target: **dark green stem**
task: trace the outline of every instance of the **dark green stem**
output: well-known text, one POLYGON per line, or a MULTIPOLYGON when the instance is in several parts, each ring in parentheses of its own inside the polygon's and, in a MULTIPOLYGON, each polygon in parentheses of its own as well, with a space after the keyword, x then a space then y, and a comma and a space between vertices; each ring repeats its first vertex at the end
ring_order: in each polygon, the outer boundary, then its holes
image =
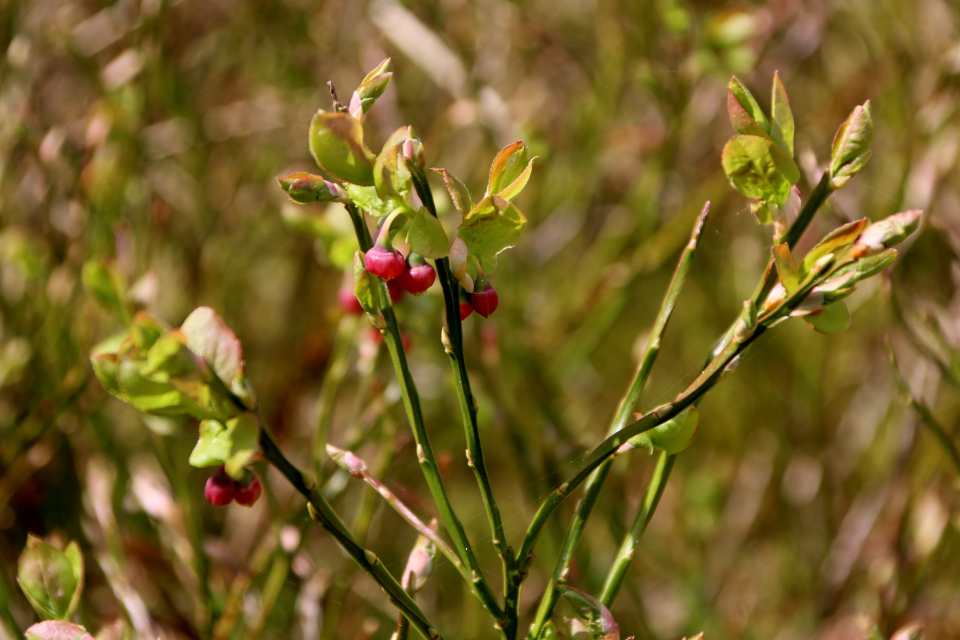
POLYGON ((599 599, 604 606, 611 607, 622 585, 631 564, 635 549, 639 542, 656 509, 673 467, 676 456, 662 452, 646 489, 640 509, 628 534, 624 539, 613 565, 607 577, 599 599))
MULTIPOLYGON (((467 446, 468 462, 473 470, 478 484, 493 537, 493 543, 501 558, 504 576, 505 614, 498 621, 498 628, 507 639, 516 638, 518 619, 516 610, 510 606, 510 601, 516 601, 518 593, 511 593, 511 580, 507 577, 516 563, 516 557, 506 540, 501 517, 487 470, 479 433, 476 400, 472 392, 463 351, 463 333, 459 307, 458 283, 454 277, 446 257, 435 261, 445 303, 446 331, 445 351, 450 359, 456 386, 458 400, 462 415, 467 446)), ((429 213, 436 218, 437 214, 434 200, 424 172, 414 162, 407 162, 418 195, 429 213)))
MULTIPOLYGON (((644 353, 629 389, 620 404, 608 431, 608 436, 613 436, 628 424, 660 350, 661 339, 677 302, 681 288, 699 245, 710 206, 708 201, 703 208, 695 224, 689 240, 681 255, 657 316, 644 353)), ((588 480, 584 490, 584 495, 568 528, 552 578, 549 582, 543 595, 529 637, 537 638, 552 614, 559 597, 556 585, 564 582, 577 547, 582 537, 584 529, 613 463, 612 458, 601 464, 588 480)))
POLYGON ((307 500, 310 516, 329 532, 354 561, 358 565, 379 584, 390 601, 410 622, 413 627, 427 640, 437 640, 441 637, 439 631, 432 627, 424 614, 372 551, 365 549, 356 541, 313 482, 308 482, 304 474, 287 459, 277 445, 261 415, 261 429, 259 442, 265 459, 276 468, 299 493, 307 500))

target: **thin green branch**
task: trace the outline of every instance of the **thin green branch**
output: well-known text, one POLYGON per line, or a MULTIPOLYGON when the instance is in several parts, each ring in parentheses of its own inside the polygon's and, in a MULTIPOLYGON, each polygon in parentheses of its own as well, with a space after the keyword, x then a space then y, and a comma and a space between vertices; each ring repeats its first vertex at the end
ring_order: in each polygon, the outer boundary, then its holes
POLYGON ((745 327, 743 315, 737 320, 737 325, 744 331, 732 331, 728 339, 693 383, 670 403, 660 406, 625 427, 596 446, 580 464, 575 472, 544 500, 529 526, 518 555, 520 571, 526 571, 532 561, 532 550, 543 527, 554 510, 607 459, 616 454, 619 448, 634 436, 658 426, 680 414, 683 410, 692 405, 721 380, 728 366, 754 341, 775 324, 787 318, 790 312, 804 301, 812 288, 846 263, 839 260, 824 267, 824 271, 775 305, 764 312, 753 329, 745 327))
POLYGON ((448 531, 463 561, 470 568, 473 591, 495 618, 499 619, 503 613, 484 576, 462 524, 453 509, 445 489, 423 420, 418 393, 407 363, 398 326, 385 283, 380 279, 379 299, 381 303, 380 309, 386 323, 385 339, 396 372, 408 419, 411 424, 421 468, 439 512, 440 517, 448 531))
POLYGON ((632 561, 634 552, 657 507, 673 467, 676 455, 662 452, 646 489, 640 509, 628 534, 625 536, 613 565, 608 574, 599 599, 604 606, 611 607, 624 581, 632 561))
MULTIPOLYGON (((495 618, 500 619, 503 613, 484 576, 462 524, 454 511, 447 495, 423 420, 418 393, 407 363, 399 328, 385 283, 380 279, 379 297, 380 307, 386 326, 382 331, 389 350, 404 401, 404 405, 417 447, 418 459, 440 516, 462 559, 471 571, 472 590, 495 618)), ((372 241, 361 211, 351 203, 345 205, 351 217, 361 250, 366 251, 372 247, 372 241)))
MULTIPOLYGON (((707 201, 698 217, 688 241, 681 254, 648 339, 646 348, 632 382, 620 405, 606 435, 612 436, 622 429, 630 420, 640 396, 659 353, 662 337, 676 304, 683 284, 697 250, 710 209, 711 204, 707 201)), ((530 637, 537 638, 544 624, 548 621, 559 598, 556 585, 564 582, 576 549, 582 537, 584 529, 613 463, 612 458, 603 463, 589 478, 584 490, 584 495, 568 528, 553 575, 541 599, 535 620, 531 628, 530 637)))
POLYGON ((385 485, 381 481, 371 474, 363 460, 351 452, 345 451, 327 444, 327 452, 332 457, 353 476, 363 480, 378 494, 406 521, 420 534, 435 544, 440 552, 464 575, 469 584, 472 580, 468 570, 453 549, 429 526, 421 520, 385 485))
MULTIPOLYGON (((446 323, 445 350, 450 360, 457 391, 458 403, 461 411, 467 445, 468 462, 473 471, 479 487, 493 538, 493 543, 501 558, 504 580, 505 616, 499 616, 497 627, 506 638, 516 637, 518 622, 516 603, 518 592, 511 585, 510 574, 516 566, 516 557, 506 541, 501 515, 487 470, 480 438, 477 416, 477 404, 470 385, 463 349, 463 333, 459 307, 458 284, 452 273, 447 257, 435 261, 445 304, 446 323)), ((437 213, 431 189, 423 170, 411 160, 406 165, 410 169, 416 192, 429 213, 437 218, 437 213)))
POLYGON ((269 429, 261 416, 261 427, 259 443, 265 459, 276 468, 307 501, 311 517, 329 532, 354 561, 358 565, 379 584, 390 601, 410 622, 425 639, 438 640, 441 636, 439 631, 431 626, 427 618, 412 599, 384 566, 374 552, 364 548, 356 541, 313 482, 309 482, 302 472, 287 459, 277 445, 269 429))

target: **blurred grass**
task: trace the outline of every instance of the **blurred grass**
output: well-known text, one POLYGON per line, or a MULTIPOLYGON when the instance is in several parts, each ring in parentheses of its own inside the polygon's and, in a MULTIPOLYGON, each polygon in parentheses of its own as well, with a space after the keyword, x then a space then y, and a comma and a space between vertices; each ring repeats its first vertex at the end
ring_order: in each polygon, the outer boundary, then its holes
MULTIPOLYGON (((112 4, 11 0, 0 6, 0 478, 0 561, 11 614, 23 629, 33 616, 12 579, 27 532, 79 539, 88 559, 88 589, 79 617, 94 630, 125 614, 139 632, 171 638, 208 637, 237 580, 251 580, 232 638, 257 629, 270 568, 293 558, 262 637, 315 637, 321 599, 344 560, 326 536, 308 527, 301 547, 279 549, 270 511, 299 526, 305 515, 299 500, 273 481, 269 508, 212 510, 200 498, 205 473, 186 467, 194 425, 170 424, 176 436, 154 435, 139 414, 111 400, 88 374, 87 351, 119 326, 81 290, 79 272, 88 258, 115 261, 145 309, 175 325, 201 303, 216 308, 244 342, 249 375, 285 449, 308 465, 316 399, 333 350, 341 273, 327 245, 287 229, 281 215, 291 208, 273 176, 311 168, 305 133, 313 110, 329 104, 325 83, 333 79, 343 98, 382 57, 393 57, 396 80, 368 117, 368 134, 378 143, 399 125, 411 123, 424 141, 430 165, 446 167, 479 192, 496 149, 522 136, 541 157, 519 204, 531 221, 527 233, 494 275, 502 306, 491 321, 466 321, 488 456, 510 538, 517 541, 538 501, 603 432, 628 381, 679 250, 704 200, 712 199, 714 212, 644 400, 646 406, 667 400, 689 382, 763 269, 766 236, 722 175, 718 154, 732 130, 726 119, 724 85, 736 73, 764 102, 773 71, 779 68, 794 106, 803 191, 811 191, 835 129, 855 105, 872 99, 877 134, 869 167, 833 198, 815 224, 811 239, 843 221, 921 206, 929 212, 924 231, 893 270, 914 332, 926 330, 910 315, 917 310, 935 317, 955 350, 960 344, 960 119, 960 10, 948 0, 747 3, 612 0, 375 2, 280 3, 125 1, 112 4)), ((882 336, 891 335, 908 383, 957 438, 960 395, 901 333, 884 284, 851 299, 852 329, 827 338, 791 321, 755 346, 734 375, 704 401, 701 433, 679 461, 615 613, 626 635, 672 639, 704 630, 707 638, 853 638, 861 615, 871 616, 885 635, 911 620, 924 621, 930 638, 960 636, 960 494, 948 457, 900 401, 883 355, 882 336)), ((450 491, 474 540, 489 538, 463 450, 449 375, 436 339, 442 304, 435 292, 401 306, 435 448, 448 453, 450 491)), ((574 585, 598 589, 653 464, 638 454, 619 462, 577 559, 574 585)), ((368 377, 354 349, 331 413, 331 442, 347 443, 372 390, 403 425, 391 372, 381 361, 368 377)), ((494 637, 450 567, 441 566, 420 600, 450 638, 494 637)), ((393 614, 374 586, 358 576, 342 603, 323 600, 324 616, 341 603, 339 637, 389 637, 393 614)), ((370 545, 398 571, 416 537, 386 511, 376 512, 370 545)), ((432 515, 411 446, 403 446, 384 480, 425 516, 432 515)), ((532 605, 559 543, 566 517, 545 535, 523 596, 532 605)), ((337 505, 351 518, 364 488, 350 484, 337 505)), ((495 576, 497 560, 489 548, 481 558, 495 576)))

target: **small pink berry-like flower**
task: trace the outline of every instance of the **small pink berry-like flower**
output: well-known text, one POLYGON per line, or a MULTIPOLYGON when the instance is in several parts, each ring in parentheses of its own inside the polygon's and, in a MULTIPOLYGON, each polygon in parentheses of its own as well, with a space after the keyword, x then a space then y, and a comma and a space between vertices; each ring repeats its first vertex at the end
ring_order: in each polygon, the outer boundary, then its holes
POLYGON ((235 482, 226 472, 222 465, 213 475, 208 478, 205 486, 204 493, 206 500, 214 506, 224 506, 230 503, 235 497, 236 489, 235 482))
POLYGON ((394 304, 401 300, 404 294, 404 289, 401 284, 399 284, 397 279, 393 280, 390 280, 386 283, 390 299, 394 304))
POLYGON ((338 292, 338 302, 341 309, 346 313, 356 315, 363 313, 363 308, 358 299, 354 294, 353 290, 349 287, 343 287, 338 292))
POLYGON ((465 320, 468 317, 473 313, 474 309, 469 302, 460 302, 460 313, 461 321, 465 320))
POLYGON ((407 291, 414 295, 420 295, 430 288, 435 281, 436 277, 436 273, 433 267, 424 261, 419 255, 412 254, 408 257, 405 270, 399 277, 398 275, 396 282, 407 291))
POLYGON ((244 506, 252 506, 260 498, 262 491, 262 487, 260 479, 254 474, 250 472, 245 482, 239 483, 235 482, 235 489, 234 498, 237 503, 244 506))
POLYGON ((476 280, 473 293, 470 294, 470 303, 474 310, 481 315, 486 318, 495 311, 498 305, 498 297, 496 291, 485 277, 481 277, 476 280))
POLYGON ((406 262, 403 256, 399 251, 388 249, 381 245, 374 245, 365 255, 365 267, 371 273, 385 280, 390 280, 400 275, 405 269, 406 262))

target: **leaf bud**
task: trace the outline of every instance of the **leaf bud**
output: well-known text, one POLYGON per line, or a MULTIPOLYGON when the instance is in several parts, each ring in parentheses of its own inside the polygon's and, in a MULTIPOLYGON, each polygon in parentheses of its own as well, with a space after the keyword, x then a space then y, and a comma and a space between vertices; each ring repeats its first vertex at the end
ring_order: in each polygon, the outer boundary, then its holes
POLYGON ((835 136, 833 143, 831 163, 831 188, 837 189, 843 186, 846 182, 860 171, 869 159, 871 152, 869 148, 872 142, 873 133, 872 110, 869 99, 864 105, 856 107, 845 122, 840 126, 835 136))
POLYGON ((919 225, 922 211, 918 209, 897 213, 869 226, 860 236, 856 242, 861 251, 865 251, 866 255, 872 255, 899 244, 915 231, 919 225))

